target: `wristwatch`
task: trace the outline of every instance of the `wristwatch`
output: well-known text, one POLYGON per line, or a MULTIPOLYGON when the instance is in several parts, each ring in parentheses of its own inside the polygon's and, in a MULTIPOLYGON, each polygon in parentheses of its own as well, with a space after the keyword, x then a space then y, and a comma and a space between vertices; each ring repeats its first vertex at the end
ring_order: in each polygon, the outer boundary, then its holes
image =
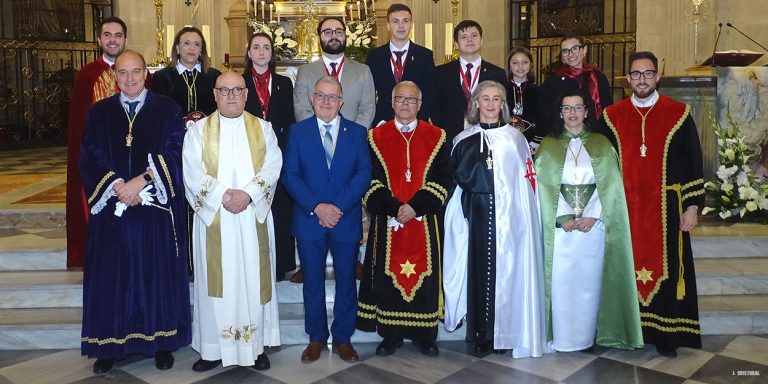
POLYGON ((148 185, 153 180, 149 174, 147 173, 149 172, 146 172, 142 174, 143 178, 145 181, 145 185, 148 185))

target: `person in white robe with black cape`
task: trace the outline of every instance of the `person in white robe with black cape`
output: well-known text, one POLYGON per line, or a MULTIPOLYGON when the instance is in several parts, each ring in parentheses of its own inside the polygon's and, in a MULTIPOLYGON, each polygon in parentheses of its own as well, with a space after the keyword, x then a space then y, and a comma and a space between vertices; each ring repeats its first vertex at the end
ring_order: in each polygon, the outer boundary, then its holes
POLYGON ((453 167, 455 188, 446 208, 445 223, 445 246, 443 275, 445 296, 445 328, 452 332, 466 319, 466 341, 475 343, 475 354, 481 356, 490 352, 504 353, 511 348, 513 357, 541 356, 544 351, 543 273, 542 266, 543 254, 538 204, 535 192, 535 175, 528 142, 520 131, 508 124, 510 117, 505 87, 496 81, 482 81, 471 96, 467 122, 471 125, 456 136, 451 157, 453 167))
POLYGON ((195 278, 192 346, 202 357, 193 366, 194 371, 207 371, 219 365, 253 366, 258 370, 268 369, 270 365, 264 347, 280 345, 279 324, 274 272, 275 252, 273 221, 270 207, 282 164, 282 155, 270 123, 244 112, 247 91, 243 77, 235 72, 225 72, 217 80, 214 92, 218 107, 217 111, 196 123, 186 134, 183 152, 186 197, 195 212, 192 241, 195 278))
POLYGON ((535 156, 544 238, 545 301, 548 348, 561 352, 594 350, 594 344, 623 349, 643 348, 643 340, 635 284, 628 215, 617 153, 606 137, 592 131, 592 121, 586 117, 591 113, 588 96, 583 90, 574 89, 561 93, 560 114, 563 124, 552 129, 552 133, 543 139, 535 156))

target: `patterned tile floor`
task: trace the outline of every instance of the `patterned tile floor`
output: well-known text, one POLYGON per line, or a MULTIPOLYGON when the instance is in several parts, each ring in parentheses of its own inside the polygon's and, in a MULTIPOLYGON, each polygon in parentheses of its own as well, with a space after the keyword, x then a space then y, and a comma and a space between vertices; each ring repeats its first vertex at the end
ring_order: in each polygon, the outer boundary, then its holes
POLYGON ((680 349, 678 357, 673 359, 658 356, 652 348, 634 351, 609 350, 601 347, 593 353, 574 352, 549 354, 541 358, 512 359, 509 355, 490 354, 482 357, 473 356, 465 343, 460 341, 440 342, 441 354, 433 358, 422 356, 415 347, 407 343, 393 355, 385 357, 375 356, 375 343, 356 345, 362 360, 353 364, 342 361, 336 356, 325 353, 313 364, 300 364, 300 355, 304 345, 285 346, 268 350, 272 366, 269 370, 259 372, 247 367, 220 367, 205 373, 192 372, 191 367, 199 355, 188 347, 175 353, 176 363, 170 371, 159 371, 154 366, 154 360, 136 356, 117 363, 114 369, 105 375, 93 375, 92 360, 81 356, 79 350, 0 351, 0 383, 38 384, 51 383, 275 383, 529 383, 614 383, 629 382, 637 384, 708 383, 768 383, 768 336, 705 336, 702 350, 680 349))

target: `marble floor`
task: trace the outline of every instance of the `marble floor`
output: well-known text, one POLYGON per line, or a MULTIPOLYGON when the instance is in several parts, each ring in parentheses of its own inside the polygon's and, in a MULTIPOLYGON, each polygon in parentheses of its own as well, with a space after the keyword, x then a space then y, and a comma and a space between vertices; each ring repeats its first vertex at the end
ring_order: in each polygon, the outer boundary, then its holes
MULTIPOLYGON (((267 350, 273 368, 261 372, 245 367, 221 367, 205 373, 192 372, 191 367, 198 357, 197 353, 188 347, 175 352, 176 364, 170 371, 157 371, 153 360, 137 356, 117 363, 112 371, 104 375, 93 375, 92 369, 93 360, 83 357, 77 349, 0 350, 0 384, 89 383, 412 383, 660 383, 768 383, 768 336, 764 335, 703 335, 703 348, 699 350, 682 348, 674 359, 658 356, 653 348, 634 351, 611 350, 598 347, 594 353, 553 353, 540 358, 513 359, 508 355, 475 356, 463 341, 439 341, 440 353, 438 357, 424 357, 408 342, 391 357, 375 356, 376 342, 356 343, 361 360, 353 364, 342 361, 335 355, 325 354, 314 364, 302 364, 299 358, 304 345, 292 344, 267 350)), ((0 152, 0 270, 23 270, 11 264, 19 258, 2 256, 2 252, 25 252, 25 258, 32 258, 44 270, 61 270, 64 245, 63 214, 66 151, 62 148, 48 148, 41 150, 0 152)), ((696 240, 694 253, 705 260, 697 261, 697 270, 702 276, 711 275, 710 289, 728 290, 716 285, 722 277, 733 275, 749 280, 752 274, 766 276, 768 267, 763 250, 768 231, 765 225, 724 226, 712 220, 706 220, 692 233, 696 240)), ((67 284, 82 277, 79 273, 59 272, 53 276, 67 284)), ((701 300, 728 300, 731 306, 739 304, 730 296, 702 296, 701 300)), ((761 293, 766 281, 753 279, 749 282, 761 293)), ((301 339, 301 334, 283 339, 294 343, 301 339)), ((40 274, 14 278, 44 278, 40 274)), ((16 282, 0 281, 1 288, 16 282)))
POLYGON ((105 375, 93 375, 92 360, 81 356, 79 350, 0 351, 0 383, 32 384, 63 383, 360 383, 572 383, 633 383, 637 384, 710 383, 768 383, 768 337, 743 335, 739 336, 704 336, 702 350, 681 348, 675 359, 658 356, 653 348, 634 351, 626 351, 597 348, 594 353, 573 352, 548 354, 541 358, 512 359, 509 355, 490 354, 480 357, 474 356, 463 341, 438 342, 441 350, 439 357, 424 357, 408 342, 393 355, 384 357, 374 355, 376 343, 357 344, 360 362, 348 363, 325 352, 317 362, 303 365, 299 358, 304 345, 292 345, 268 349, 272 367, 266 371, 257 371, 247 367, 220 367, 205 373, 192 372, 191 367, 198 357, 195 351, 185 348, 175 353, 176 363, 170 371, 159 371, 154 366, 154 359, 135 357, 117 363, 114 369, 105 375))

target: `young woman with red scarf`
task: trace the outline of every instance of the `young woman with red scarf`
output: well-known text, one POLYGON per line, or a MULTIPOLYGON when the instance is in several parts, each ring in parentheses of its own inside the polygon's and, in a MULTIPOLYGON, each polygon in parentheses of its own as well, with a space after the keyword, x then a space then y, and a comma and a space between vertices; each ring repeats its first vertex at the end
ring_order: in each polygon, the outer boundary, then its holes
MULTIPOLYGON (((560 55, 562 64, 558 63, 552 65, 548 76, 540 88, 539 97, 539 107, 544 111, 551 111, 543 116, 559 116, 556 109, 558 106, 552 102, 561 99, 560 95, 567 90, 580 89, 586 92, 590 97, 595 108, 589 115, 597 124, 602 116, 602 110, 613 103, 612 92, 607 78, 597 66, 585 61, 588 51, 588 47, 584 38, 577 35, 566 35, 561 39, 560 48, 560 55)), ((559 122, 548 121, 548 128, 559 122)))

